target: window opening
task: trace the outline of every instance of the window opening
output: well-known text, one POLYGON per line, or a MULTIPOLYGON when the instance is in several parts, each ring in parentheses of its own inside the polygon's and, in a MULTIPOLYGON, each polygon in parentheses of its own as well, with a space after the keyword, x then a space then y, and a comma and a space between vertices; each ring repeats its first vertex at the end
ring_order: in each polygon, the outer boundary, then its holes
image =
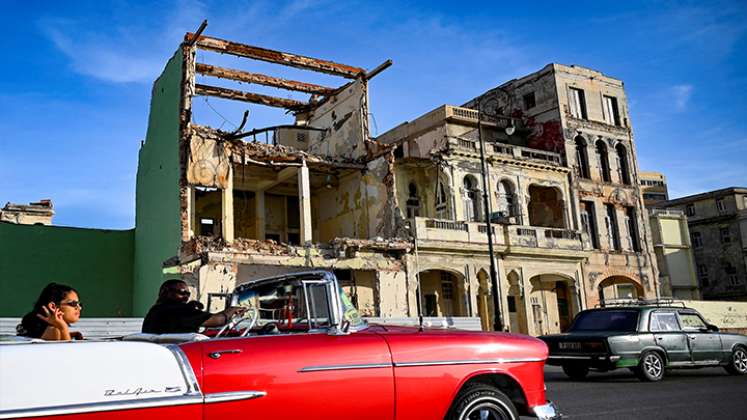
POLYGON ((606 209, 606 213, 605 221, 607 229, 609 242, 609 248, 612 250, 621 250, 621 246, 620 242, 619 231, 617 225, 617 220, 616 213, 614 205, 610 204, 605 204, 606 209))
POLYGON ((588 157, 585 140, 580 136, 575 139, 576 150, 577 166, 578 175, 582 178, 590 179, 590 173, 589 168, 588 157))
POLYGON ((581 216, 582 227, 584 231, 588 236, 594 249, 599 249, 599 243, 594 206, 593 202, 582 201, 581 216))
POLYGON ((420 217, 420 200, 418 196, 417 186, 413 183, 408 184, 408 198, 406 203, 407 205, 407 218, 420 217))
POLYGON ((604 96, 604 100, 607 119, 609 123, 616 126, 620 126, 620 119, 618 106, 618 102, 616 97, 604 96))
POLYGON ((626 185, 631 185, 630 173, 629 168, 628 161, 627 152, 624 146, 619 143, 616 147, 616 151, 618 167, 619 177, 622 183, 626 185))
POLYGON ((597 159, 599 163, 600 174, 603 181, 606 182, 611 182, 609 162, 607 146, 603 140, 596 141, 596 149, 597 159))
POLYGON ((577 118, 587 120, 587 112, 585 100, 585 95, 583 89, 574 88, 570 88, 570 100, 571 114, 577 118))

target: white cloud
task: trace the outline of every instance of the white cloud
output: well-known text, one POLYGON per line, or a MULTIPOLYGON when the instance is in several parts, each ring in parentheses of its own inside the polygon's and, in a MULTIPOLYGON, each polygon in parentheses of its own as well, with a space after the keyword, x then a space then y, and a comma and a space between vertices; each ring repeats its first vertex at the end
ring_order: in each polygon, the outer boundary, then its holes
POLYGON ((693 91, 693 86, 688 84, 678 85, 674 86, 670 89, 674 103, 675 109, 678 111, 684 111, 687 107, 693 91))

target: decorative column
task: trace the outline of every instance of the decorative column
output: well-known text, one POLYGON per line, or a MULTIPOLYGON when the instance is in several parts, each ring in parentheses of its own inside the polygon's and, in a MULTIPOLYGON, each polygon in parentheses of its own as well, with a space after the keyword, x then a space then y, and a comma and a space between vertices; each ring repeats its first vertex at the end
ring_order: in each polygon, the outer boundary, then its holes
POLYGON ((312 241, 311 205, 310 188, 310 179, 309 170, 304 160, 299 172, 298 173, 299 197, 300 221, 301 228, 300 237, 300 241, 303 245, 312 241))
POLYGON ((233 167, 229 166, 226 183, 226 187, 222 191, 222 235, 224 240, 228 243, 232 242, 234 239, 234 222, 233 189, 233 167))

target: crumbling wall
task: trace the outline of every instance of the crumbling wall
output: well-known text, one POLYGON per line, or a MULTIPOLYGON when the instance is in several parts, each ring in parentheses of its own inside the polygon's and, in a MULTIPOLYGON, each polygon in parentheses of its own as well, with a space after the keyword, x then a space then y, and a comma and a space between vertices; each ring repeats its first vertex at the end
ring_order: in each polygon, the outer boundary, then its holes
POLYGON ((438 169, 435 163, 429 160, 422 160, 417 162, 407 163, 397 163, 395 166, 395 174, 398 202, 403 204, 403 217, 407 216, 406 210, 410 196, 410 183, 415 184, 417 191, 417 196, 420 202, 419 213, 419 217, 436 218, 435 210, 436 204, 436 190, 438 179, 438 169))
POLYGON ((367 122, 368 116, 367 93, 367 83, 360 78, 345 86, 339 93, 329 97, 320 105, 299 118, 306 120, 311 127, 329 129, 320 137, 313 136, 308 147, 309 152, 325 156, 333 156, 357 160, 367 155, 365 143, 368 139, 367 122))
POLYGON ((380 305, 380 317, 403 317, 408 316, 407 310, 408 306, 407 273, 403 271, 397 272, 381 272, 377 273, 379 293, 381 294, 380 305))
POLYGON ((139 152, 136 188, 135 264, 133 278, 133 316, 143 316, 155 300, 160 284, 164 279, 162 272, 162 265, 164 261, 178 254, 182 236, 182 206, 180 194, 180 113, 182 97, 182 76, 183 56, 180 48, 169 61, 162 73, 153 85, 149 118, 146 139, 139 152))
POLYGON ((404 215, 404 211, 401 206, 398 197, 394 154, 391 152, 369 162, 368 161, 366 173, 364 177, 366 188, 366 197, 369 214, 368 222, 370 227, 371 236, 375 237, 392 238, 398 237, 403 238, 409 236, 404 215))
POLYGON ((370 200, 377 200, 378 188, 372 187, 371 191, 375 192, 372 197, 367 197, 368 183, 372 181, 359 172, 337 177, 338 184, 331 189, 319 189, 312 192, 312 207, 316 217, 314 217, 315 241, 320 242, 328 242, 337 237, 347 237, 365 239, 369 237, 369 227, 367 223, 370 200))

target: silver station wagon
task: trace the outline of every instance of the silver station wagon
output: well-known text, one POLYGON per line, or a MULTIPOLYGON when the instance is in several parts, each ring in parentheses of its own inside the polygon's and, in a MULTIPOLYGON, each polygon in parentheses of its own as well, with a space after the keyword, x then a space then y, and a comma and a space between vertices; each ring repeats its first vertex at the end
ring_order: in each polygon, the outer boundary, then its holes
POLYGON ((629 368, 643 381, 661 381, 666 369, 722 366, 732 375, 747 375, 747 335, 723 333, 715 326, 707 323, 697 311, 672 302, 631 302, 582 311, 576 317, 568 332, 540 337, 549 347, 549 357, 546 364, 560 366, 566 374, 573 379, 583 379, 591 369, 604 372, 620 368, 629 368))

